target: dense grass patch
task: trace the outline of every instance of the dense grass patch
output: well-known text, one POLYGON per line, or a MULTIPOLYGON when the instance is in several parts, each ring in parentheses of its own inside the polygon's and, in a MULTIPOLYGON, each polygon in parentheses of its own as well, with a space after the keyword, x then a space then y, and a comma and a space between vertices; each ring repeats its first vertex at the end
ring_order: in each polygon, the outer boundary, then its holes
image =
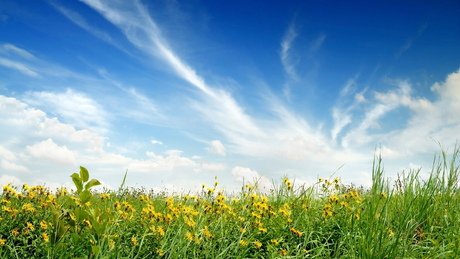
POLYGON ((320 179, 314 186, 295 188, 287 178, 278 184, 268 193, 262 193, 256 186, 244 185, 239 193, 227 194, 218 190, 218 181, 209 187, 204 185, 200 193, 169 196, 163 193, 155 194, 121 187, 118 191, 95 192, 90 189, 100 183, 96 180, 90 180, 86 168, 81 168, 80 173, 71 175, 78 191, 70 193, 64 189, 52 192, 41 186, 30 187, 26 184, 21 188, 8 185, 2 188, 0 217, 0 258, 9 258, 217 258, 419 258, 460 258, 460 232, 459 166, 456 160, 458 153, 457 148, 449 160, 444 153, 435 158, 430 179, 421 179, 417 170, 401 174, 396 181, 390 182, 385 179, 380 158, 376 158, 373 170, 373 188, 366 189, 343 185, 338 178, 320 179))

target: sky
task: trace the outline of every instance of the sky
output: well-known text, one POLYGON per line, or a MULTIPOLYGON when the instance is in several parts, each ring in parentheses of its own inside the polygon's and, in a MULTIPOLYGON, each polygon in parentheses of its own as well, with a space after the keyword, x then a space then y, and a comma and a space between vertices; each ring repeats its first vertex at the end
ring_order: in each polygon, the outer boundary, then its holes
POLYGON ((216 175, 222 189, 235 190, 257 178, 261 187, 269 189, 272 183, 288 177, 300 186, 316 184, 318 178, 339 177, 343 183, 370 186, 374 156, 381 154, 386 176, 393 181, 400 172, 421 169, 421 177, 429 175, 434 156, 444 149, 452 153, 460 136, 460 3, 456 1, 261 1, 88 0, 74 1, 52 0, 0 1, 0 184, 38 184, 53 188, 72 186, 70 175, 83 166, 107 188, 118 189, 127 170, 126 186, 180 192, 198 191, 203 183, 212 187, 216 175))

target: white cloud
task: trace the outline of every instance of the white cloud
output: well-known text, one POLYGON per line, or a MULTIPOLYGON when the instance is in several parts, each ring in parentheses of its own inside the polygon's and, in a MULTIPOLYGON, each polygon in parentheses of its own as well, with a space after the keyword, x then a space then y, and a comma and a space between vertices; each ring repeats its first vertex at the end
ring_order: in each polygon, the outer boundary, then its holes
POLYGON ((45 92, 30 92, 26 94, 25 100, 30 104, 41 107, 44 107, 55 112, 65 120, 77 127, 85 129, 90 129, 98 131, 104 131, 108 124, 107 120, 108 116, 107 112, 93 99, 82 93, 76 92, 71 89, 67 89, 65 93, 45 92))
POLYGON ((58 146, 51 138, 48 139, 34 145, 26 147, 30 154, 36 158, 45 158, 58 163, 73 165, 77 165, 76 159, 76 155, 65 146, 58 146))
POLYGON ((326 36, 325 34, 321 34, 312 44, 310 48, 310 51, 314 52, 318 51, 324 42, 325 38, 326 40, 326 36))
POLYGON ((8 160, 12 161, 17 159, 16 155, 12 152, 4 147, 0 145, 0 157, 1 157, 8 160))
POLYGON ((234 180, 239 183, 249 184, 253 185, 257 183, 260 190, 264 190, 268 191, 272 186, 270 180, 266 177, 262 175, 261 175, 256 171, 249 168, 241 167, 242 166, 238 166, 233 168, 231 172, 234 180))
POLYGON ((16 164, 2 159, 1 161, 1 165, 4 169, 14 171, 28 172, 30 170, 25 167, 26 166, 18 165, 16 164))
POLYGON ((211 143, 211 147, 205 149, 208 151, 208 152, 221 155, 224 156, 226 155, 226 150, 223 144, 218 140, 213 140, 211 143))
POLYGON ((296 79, 297 77, 295 69, 295 61, 294 63, 290 54, 291 47, 293 42, 298 35, 295 29, 294 23, 291 23, 291 24, 288 28, 281 42, 281 51, 280 55, 281 61, 286 72, 292 79, 296 79))
POLYGON ((130 170, 142 172, 151 172, 170 171, 178 167, 191 166, 196 166, 195 162, 188 158, 180 156, 180 153, 174 152, 170 153, 166 158, 160 155, 156 155, 152 152, 147 152, 147 154, 150 159, 146 160, 134 160, 134 159, 129 162, 129 166, 130 170))
POLYGON ((223 164, 217 163, 210 163, 202 162, 201 164, 201 168, 199 169, 206 171, 213 172, 217 172, 222 171, 226 168, 225 167, 223 164))
POLYGON ((8 175, 4 174, 0 176, 0 186, 2 186, 2 187, 10 183, 11 183, 12 186, 18 186, 22 185, 23 182, 18 178, 14 176, 10 175, 8 175))
POLYGON ((154 140, 152 140, 151 143, 155 145, 155 144, 162 145, 164 144, 160 141, 154 140))
POLYGON ((153 19, 149 16, 147 8, 142 6, 140 2, 111 2, 96 0, 82 0, 87 4, 96 10, 112 23, 121 29, 130 42, 138 48, 148 54, 161 59, 172 68, 178 76, 200 90, 204 101, 197 102, 192 107, 200 111, 205 118, 218 130, 222 132, 226 135, 249 135, 256 136, 263 135, 263 131, 258 128, 253 121, 227 92, 210 88, 200 76, 187 64, 180 59, 168 45, 166 40, 162 37, 159 29, 153 19))
POLYGON ((11 69, 14 69, 28 76, 39 78, 42 77, 38 73, 29 68, 24 64, 19 62, 3 58, 0 57, 0 65, 11 69))
POLYGON ((14 54, 12 55, 17 56, 17 55, 22 58, 31 60, 35 59, 35 56, 29 52, 25 50, 15 46, 11 44, 5 43, 7 44, 2 44, 0 47, 0 53, 1 53, 9 55, 14 54))
POLYGON ((109 34, 96 28, 90 26, 82 16, 76 12, 63 7, 56 4, 57 3, 52 3, 53 6, 60 12, 75 24, 88 31, 95 36, 111 44, 116 45, 116 42, 111 38, 109 34))

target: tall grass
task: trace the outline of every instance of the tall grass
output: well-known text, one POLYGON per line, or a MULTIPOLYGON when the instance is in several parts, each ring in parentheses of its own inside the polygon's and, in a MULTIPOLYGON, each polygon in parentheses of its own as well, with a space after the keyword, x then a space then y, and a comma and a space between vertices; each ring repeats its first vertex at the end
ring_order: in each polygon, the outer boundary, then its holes
POLYGON ((459 165, 456 159, 460 151, 456 148, 449 160, 445 151, 435 157, 429 179, 421 179, 419 170, 403 171, 393 183, 385 177, 381 158, 376 156, 372 170, 372 188, 366 189, 342 184, 338 178, 320 179, 314 186, 297 188, 286 178, 274 185, 269 193, 262 193, 257 186, 244 185, 239 193, 228 194, 218 190, 218 182, 204 187, 200 193, 169 196, 165 193, 153 193, 121 187, 116 191, 95 192, 90 189, 98 184, 97 180, 89 180, 89 173, 82 167, 80 173, 71 175, 78 191, 71 193, 63 189, 53 193, 41 186, 23 187, 4 186, 1 197, 0 224, 0 258, 237 258, 460 258, 460 241, 459 165))

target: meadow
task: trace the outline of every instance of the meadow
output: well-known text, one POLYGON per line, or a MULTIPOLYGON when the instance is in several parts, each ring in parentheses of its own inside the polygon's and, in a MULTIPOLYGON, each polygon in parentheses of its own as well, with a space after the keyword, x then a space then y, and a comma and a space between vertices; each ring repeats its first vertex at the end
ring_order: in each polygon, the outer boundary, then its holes
POLYGON ((262 192, 256 185, 244 184, 238 193, 227 193, 219 188, 218 178, 209 185, 203 184, 201 192, 170 195, 123 187, 125 179, 118 190, 93 191, 93 187, 99 185, 99 181, 95 179, 90 180, 89 172, 83 167, 71 176, 76 188, 72 191, 61 189, 52 191, 42 186, 4 186, 1 196, 0 225, 0 258, 460 258, 460 232, 459 165, 456 159, 459 152, 456 148, 451 156, 443 152, 435 156, 431 174, 428 179, 421 179, 419 169, 400 173, 397 179, 389 180, 384 176, 382 159, 376 156, 372 170, 372 188, 365 188, 343 184, 341 179, 331 176, 325 179, 319 178, 315 185, 307 187, 296 187, 287 177, 274 184, 271 190, 262 192))

